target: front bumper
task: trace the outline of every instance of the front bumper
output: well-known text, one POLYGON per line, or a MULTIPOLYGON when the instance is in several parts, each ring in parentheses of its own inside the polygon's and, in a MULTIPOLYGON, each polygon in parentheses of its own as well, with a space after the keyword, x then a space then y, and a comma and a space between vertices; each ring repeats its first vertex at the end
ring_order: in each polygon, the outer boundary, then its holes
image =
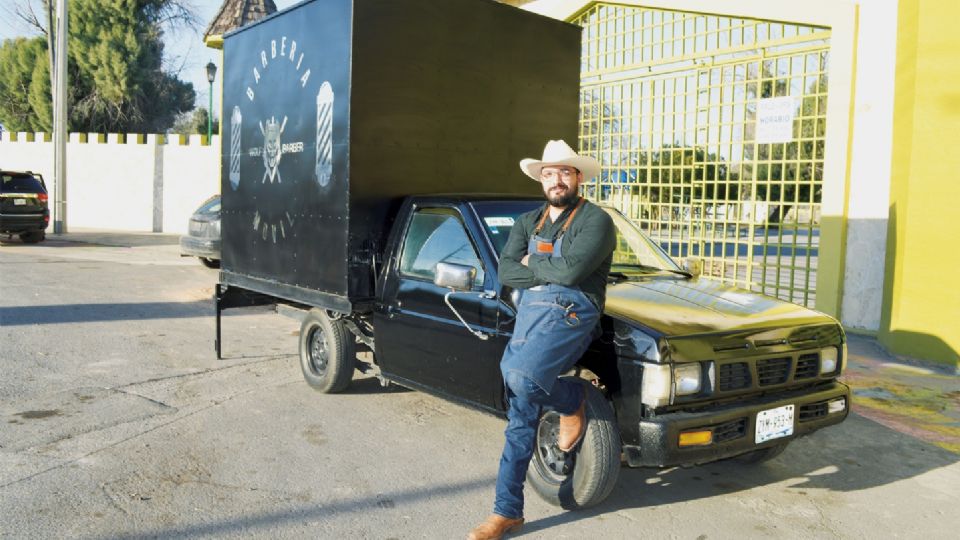
POLYGON ((221 240, 218 238, 209 238, 197 237, 185 235, 180 237, 180 247, 181 255, 186 256, 195 256, 199 257, 219 260, 221 257, 221 240))
POLYGON ((846 418, 850 407, 850 388, 840 382, 832 382, 828 386, 768 396, 723 407, 717 407, 701 412, 680 412, 668 413, 641 420, 639 424, 640 445, 623 445, 628 464, 632 467, 661 467, 705 463, 727 458, 762 448, 768 447, 806 435, 824 427, 840 423, 846 418), (793 435, 756 444, 755 439, 757 414, 762 411, 790 404, 795 405, 794 430, 793 435), (723 435, 723 439, 706 446, 679 447, 678 441, 680 432, 712 428, 723 435), (841 397, 846 398, 846 406, 843 411, 827 413, 826 403, 841 397))

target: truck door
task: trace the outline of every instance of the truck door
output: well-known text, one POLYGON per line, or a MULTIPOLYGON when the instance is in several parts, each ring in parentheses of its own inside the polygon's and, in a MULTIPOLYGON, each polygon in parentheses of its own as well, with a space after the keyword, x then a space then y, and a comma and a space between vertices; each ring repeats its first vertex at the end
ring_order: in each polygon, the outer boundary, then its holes
POLYGON ((414 210, 401 242, 400 255, 389 262, 391 268, 384 283, 383 304, 375 315, 376 354, 384 374, 488 407, 493 407, 493 387, 499 383, 499 355, 483 354, 490 351, 484 342, 467 330, 445 303, 444 297, 450 290, 434 285, 436 263, 443 262, 471 266, 477 269, 473 292, 453 294, 449 301, 473 329, 492 335, 495 331, 497 308, 495 300, 481 297, 485 283, 493 278, 488 276, 459 212, 452 207, 421 207, 414 210))

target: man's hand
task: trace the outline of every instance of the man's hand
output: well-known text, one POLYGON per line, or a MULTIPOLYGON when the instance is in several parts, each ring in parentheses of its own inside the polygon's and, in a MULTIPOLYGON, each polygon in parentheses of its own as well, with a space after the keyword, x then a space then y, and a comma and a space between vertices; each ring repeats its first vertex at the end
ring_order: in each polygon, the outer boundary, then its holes
POLYGON ((524 255, 520 262, 521 262, 521 264, 525 266, 529 266, 528 264, 529 258, 529 254, 525 255, 524 255))

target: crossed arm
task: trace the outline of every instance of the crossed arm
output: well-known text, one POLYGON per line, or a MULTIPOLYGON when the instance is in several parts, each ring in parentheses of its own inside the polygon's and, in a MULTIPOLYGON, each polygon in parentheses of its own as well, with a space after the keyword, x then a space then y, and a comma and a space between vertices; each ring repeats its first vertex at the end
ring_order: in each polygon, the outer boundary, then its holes
POLYGON ((552 283, 567 286, 577 286, 598 267, 615 248, 616 237, 612 219, 604 212, 596 212, 586 221, 571 242, 565 242, 561 257, 527 253, 527 243, 531 233, 519 223, 513 228, 501 255, 500 268, 501 282, 515 288, 527 288, 547 283, 552 283))

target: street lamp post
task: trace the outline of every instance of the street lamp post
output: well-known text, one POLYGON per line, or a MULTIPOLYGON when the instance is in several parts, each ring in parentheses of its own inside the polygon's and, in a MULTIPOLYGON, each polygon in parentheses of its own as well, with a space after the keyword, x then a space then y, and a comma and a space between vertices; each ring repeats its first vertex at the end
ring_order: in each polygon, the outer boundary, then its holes
POLYGON ((208 144, 211 140, 212 134, 212 100, 213 84, 216 75, 217 67, 211 60, 206 66, 206 72, 209 85, 208 125, 208 144))

